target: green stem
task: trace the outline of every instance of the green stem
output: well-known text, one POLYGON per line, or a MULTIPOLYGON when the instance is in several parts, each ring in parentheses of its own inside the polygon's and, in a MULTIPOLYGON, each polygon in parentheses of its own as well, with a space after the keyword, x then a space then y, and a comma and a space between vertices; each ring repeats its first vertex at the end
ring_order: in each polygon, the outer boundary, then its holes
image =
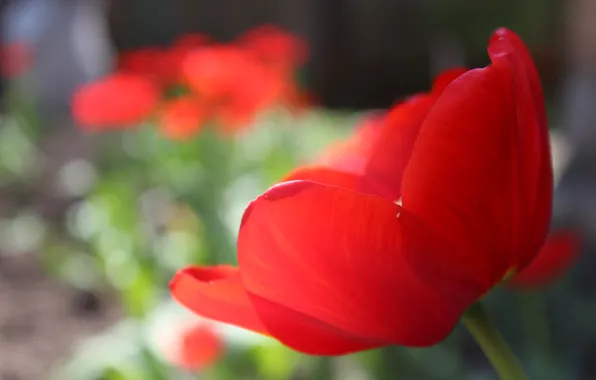
POLYGON ((481 303, 476 303, 462 316, 462 321, 478 343, 502 380, 526 380, 528 379, 521 365, 506 342, 490 320, 481 303))
POLYGON ((334 359, 327 357, 316 357, 316 363, 313 369, 313 373, 310 379, 323 380, 328 380, 333 379, 334 375, 333 367, 331 361, 334 359))

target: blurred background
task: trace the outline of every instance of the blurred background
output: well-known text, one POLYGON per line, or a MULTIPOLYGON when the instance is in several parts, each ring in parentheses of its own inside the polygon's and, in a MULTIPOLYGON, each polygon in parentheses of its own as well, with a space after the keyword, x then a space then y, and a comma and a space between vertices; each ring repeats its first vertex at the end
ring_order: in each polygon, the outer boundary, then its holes
POLYGON ((408 94, 427 90, 435 73, 454 66, 480 67, 487 64, 486 43, 493 30, 502 25, 515 30, 529 46, 542 80, 550 121, 557 184, 553 228, 572 228, 584 237, 579 261, 565 277, 538 292, 515 293, 499 288, 487 298, 489 312, 534 379, 596 379, 596 257, 594 253, 596 222, 596 63, 596 2, 589 0, 468 1, 360 0, 217 0, 1 0, 0 157, 0 380, 126 380, 243 379, 386 380, 497 379, 483 354, 465 330, 458 327, 446 341, 429 349, 390 348, 330 359, 302 356, 264 337, 195 317, 171 301, 167 284, 177 269, 195 263, 235 263, 235 236, 246 204, 300 163, 309 162, 376 110, 386 108, 408 94))

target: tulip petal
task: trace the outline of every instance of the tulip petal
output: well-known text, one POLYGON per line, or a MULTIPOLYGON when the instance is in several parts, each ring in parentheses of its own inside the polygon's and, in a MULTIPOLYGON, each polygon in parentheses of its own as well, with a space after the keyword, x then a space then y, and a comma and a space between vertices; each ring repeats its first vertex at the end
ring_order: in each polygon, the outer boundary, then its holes
POLYGON ((371 150, 371 154, 364 172, 369 181, 377 184, 375 194, 394 200, 400 199, 402 186, 403 173, 408 164, 421 126, 436 99, 451 82, 467 71, 462 68, 454 68, 445 71, 438 75, 434 82, 432 91, 428 94, 419 94, 412 96, 405 101, 392 108, 387 115, 383 127, 380 132, 376 143, 371 150))
POLYGON ((388 190, 385 182, 374 176, 360 175, 350 172, 345 172, 322 166, 308 166, 297 169, 284 178, 283 182, 298 180, 306 180, 323 184, 340 187, 362 193, 368 194, 372 194, 384 197, 388 199, 394 199, 388 190))
POLYGON ((539 78, 529 52, 519 37, 507 28, 499 28, 491 38, 488 50, 494 66, 501 74, 512 78, 510 92, 515 95, 516 109, 514 115, 517 125, 515 137, 517 145, 524 148, 513 150, 516 155, 514 169, 518 176, 517 191, 519 195, 515 200, 520 203, 511 205, 517 208, 528 208, 525 219, 520 217, 515 229, 519 231, 526 229, 521 236, 525 241, 525 247, 520 249, 517 267, 522 268, 532 260, 546 239, 550 225, 554 184, 552 169, 552 161, 545 107, 539 78))
POLYGON ((185 369, 193 371, 198 371, 207 367, 217 361, 222 356, 224 348, 224 344, 222 339, 211 326, 204 324, 198 324, 184 331, 182 335, 178 355, 174 359, 174 363, 185 369))
POLYGON ((160 96, 158 87, 149 79, 143 75, 123 73, 115 73, 85 85, 76 90, 72 100, 72 109, 74 120, 84 128, 98 131, 104 129, 134 125, 139 123, 148 118, 155 109, 160 96))
MULTIPOLYGON (((428 95, 416 95, 399 104, 386 114, 368 119, 351 138, 336 145, 321 160, 321 166, 327 166, 334 170, 353 174, 360 177, 358 183, 350 188, 362 193, 373 194, 396 202, 401 197, 401 184, 403 171, 407 165, 420 126, 432 104, 433 98, 428 95)), ((306 179, 324 183, 329 183, 321 180, 318 172, 316 178, 310 178, 290 176, 294 179, 306 179)), ((332 177, 326 174, 327 179, 332 177)), ((339 175, 333 175, 334 179, 339 175)))
POLYGON ((221 265, 212 267, 189 267, 179 271, 169 285, 173 296, 179 303, 196 313, 204 317, 231 324, 260 333, 268 334, 256 313, 243 287, 238 269, 228 265, 221 265))
POLYGON ((355 133, 348 138, 333 145, 326 151, 324 155, 317 160, 317 164, 340 171, 352 173, 360 175, 364 172, 368 160, 375 146, 385 122, 385 114, 369 116, 357 126, 355 133))
POLYGON ((408 164, 419 130, 425 117, 433 104, 434 98, 428 95, 416 95, 393 108, 388 114, 364 171, 364 176, 371 182, 378 183, 380 189, 376 194, 395 201, 400 199, 401 193, 403 172, 408 164))
POLYGON ((263 321, 265 321, 268 332, 287 346, 297 351, 311 355, 342 355, 388 345, 388 342, 360 337, 324 322, 317 318, 305 314, 296 310, 254 294, 249 293, 252 302, 263 321))
MULTIPOLYGON (((464 73, 465 69, 455 68, 442 73, 436 78, 431 94, 419 94, 408 98, 391 109, 387 114, 382 117, 377 116, 367 120, 359 129, 356 135, 332 148, 331 153, 326 155, 327 164, 337 170, 358 174, 363 178, 355 190, 360 192, 377 195, 395 201, 401 197, 402 176, 410 158, 420 127, 437 96, 455 79, 464 73)), ((309 178, 293 178, 297 179, 311 179, 309 178)), ((319 182, 318 177, 314 181, 319 182)))
POLYGON ((472 70, 454 80, 443 92, 431 109, 422 126, 408 166, 404 174, 402 206, 408 211, 403 218, 404 236, 408 260, 418 275, 438 287, 447 288, 459 283, 470 284, 478 298, 502 279, 509 270, 521 268, 527 257, 533 257, 540 247, 536 245, 550 219, 550 207, 552 186, 549 182, 550 161, 546 162, 545 157, 550 156, 545 126, 535 121, 542 120, 531 103, 536 96, 529 88, 522 59, 515 65, 507 64, 517 53, 516 49, 502 50, 492 44, 488 49, 494 65, 481 69, 472 70), (444 249, 430 249, 429 243, 436 247, 437 240, 445 243, 444 249), (433 235, 437 238, 432 241, 421 237, 433 235))
POLYGON ((434 79, 432 93, 437 96, 441 94, 445 89, 448 85, 460 76, 467 72, 467 69, 460 67, 456 67, 454 68, 448 69, 442 72, 434 79))
POLYGON ((578 257, 581 242, 579 236, 574 231, 560 231, 548 237, 546 242, 534 260, 512 279, 509 283, 510 287, 521 288, 531 288, 546 285, 567 270, 568 270, 578 257))
POLYGON ((402 206, 421 220, 403 215, 404 233, 411 263, 426 280, 432 280, 442 287, 448 287, 456 281, 463 279, 474 284, 480 296, 502 277, 510 265, 509 259, 504 253, 511 252, 512 244, 507 225, 513 219, 510 206, 511 186, 510 170, 512 163, 511 128, 506 127, 511 117, 498 74, 492 67, 481 70, 473 70, 463 75, 449 85, 433 107, 422 126, 409 164, 404 175, 402 206), (431 233, 447 243, 442 250, 430 249, 425 245, 431 243, 422 237, 431 233))
MULTIPOLYGON (((293 181, 276 185, 254 201, 245 213, 239 234, 238 256, 243 282, 263 323, 274 336, 284 343, 301 351, 328 354, 337 353, 337 346, 329 340, 321 342, 297 315, 302 315, 361 339, 363 347, 382 343, 425 347, 446 338, 464 309, 443 297, 436 291, 417 279, 406 264, 401 248, 401 234, 398 216, 401 209, 397 204, 373 195, 360 194, 349 190, 307 181, 293 181)), ((346 352, 354 351, 353 347, 346 347, 346 352)))
POLYGON ((307 167, 302 167, 295 170, 285 177, 282 182, 301 180, 305 180, 350 189, 357 191, 360 187, 362 178, 356 174, 348 172, 339 171, 332 168, 321 166, 305 166, 307 167))

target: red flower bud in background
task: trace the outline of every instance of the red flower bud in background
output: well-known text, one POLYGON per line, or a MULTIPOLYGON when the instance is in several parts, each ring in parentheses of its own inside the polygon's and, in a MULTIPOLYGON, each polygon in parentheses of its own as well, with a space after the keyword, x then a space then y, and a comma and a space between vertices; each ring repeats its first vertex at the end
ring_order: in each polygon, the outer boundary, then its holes
POLYGON ((121 53, 118 60, 117 71, 123 73, 141 75, 152 81, 159 86, 167 86, 177 82, 180 78, 180 64, 181 59, 174 53, 164 48, 150 47, 121 53))
POLYGON ((253 29, 244 34, 239 40, 239 44, 249 49, 255 53, 257 57, 267 64, 273 66, 283 69, 292 69, 305 63, 308 56, 308 49, 305 43, 299 38, 278 28, 273 25, 264 25, 253 29))
POLYGON ((173 46, 166 51, 163 55, 161 65, 162 67, 161 72, 162 82, 169 85, 176 84, 183 84, 185 79, 184 78, 183 66, 186 59, 189 54, 194 51, 207 46, 208 38, 199 34, 186 34, 181 36, 174 42, 173 46))
POLYGON ((215 109, 215 116, 220 125, 225 132, 233 133, 242 127, 251 124, 260 111, 269 109, 283 102, 287 83, 283 78, 276 75, 265 67, 252 63, 244 66, 244 75, 237 78, 235 87, 228 97, 221 101, 215 109))
POLYGON ((83 128, 93 130, 128 127, 132 126, 145 120, 151 115, 157 105, 160 96, 160 92, 151 81, 142 75, 118 73, 108 76, 80 87, 74 95, 72 103, 72 110, 75 121, 83 128))
POLYGON ((207 110, 196 97, 190 95, 177 98, 166 102, 162 107, 160 118, 161 131, 168 137, 172 139, 188 139, 197 133, 204 125, 207 115, 207 110))
POLYGON ((511 287, 523 289, 540 287, 549 283, 555 279, 562 273, 569 269, 576 260, 580 251, 581 245, 581 239, 577 232, 572 230, 562 230, 551 233, 539 253, 534 260, 512 279, 509 283, 511 287))
POLYGON ((180 37, 169 47, 150 47, 124 52, 119 56, 116 73, 81 88, 76 95, 72 106, 75 116, 84 127, 97 129, 117 125, 127 125, 144 119, 150 111, 145 106, 155 107, 162 96, 168 98, 175 93, 191 91, 193 100, 184 96, 180 99, 169 101, 156 111, 160 111, 162 128, 165 134, 172 138, 187 138, 197 131, 207 117, 214 119, 222 132, 232 134, 251 124, 259 113, 277 106, 286 106, 293 111, 300 111, 309 105, 307 97, 299 89, 293 77, 294 66, 300 62, 298 51, 304 50, 300 40, 277 28, 269 26, 251 30, 239 42, 232 44, 209 44, 208 38, 200 34, 187 34, 180 37), (192 106, 193 102, 200 105, 196 107, 192 106))
POLYGON ((197 50, 189 54, 183 65, 183 70, 189 86, 200 96, 209 99, 215 99, 217 100, 231 96, 238 87, 238 82, 244 76, 250 73, 252 68, 243 50, 232 46, 222 45, 214 45, 204 49, 197 50))
POLYGON ((208 40, 205 36, 198 34, 187 34, 179 37, 171 47, 148 47, 125 52, 121 53, 118 59, 117 70, 121 72, 136 74, 145 76, 151 79, 157 84, 164 86, 174 85, 182 82, 182 65, 188 53, 207 44, 208 40))
POLYGON ((176 341, 178 346, 167 355, 173 364, 190 371, 199 371, 215 363, 222 355, 224 348, 223 340, 220 336, 210 324, 202 323, 196 323, 182 330, 181 335, 176 341))
POLYGON ((0 49, 0 73, 3 77, 12 78, 19 76, 26 72, 32 64, 32 52, 29 46, 24 42, 18 42, 18 41, 3 45, 0 49))
POLYGON ((156 47, 147 47, 145 48, 137 49, 130 51, 124 51, 118 56, 117 67, 116 65, 117 71, 128 73, 151 76, 156 72, 155 64, 161 54, 161 50, 156 47))
POLYGON ((428 346, 445 339, 466 310, 510 274, 522 272, 532 262, 543 245, 550 225, 553 184, 547 124, 539 79, 529 54, 518 35, 501 28, 491 38, 488 49, 492 64, 483 69, 449 72, 437 79, 432 92, 411 97, 391 111, 379 125, 364 133, 362 146, 346 161, 303 168, 253 201, 244 213, 238 240, 238 268, 225 266, 188 268, 179 272, 170 285, 174 298, 200 315, 271 335, 289 347, 309 354, 336 355, 387 345, 428 346))
POLYGON ((287 107, 292 111, 299 112, 314 102, 298 88, 295 79, 296 69, 306 63, 309 53, 306 43, 300 38, 273 25, 264 25, 250 30, 240 38, 238 44, 251 52, 267 70, 271 79, 278 82, 276 101, 287 107))
POLYGON ((258 113, 277 105, 288 105, 297 109, 302 106, 300 95, 291 78, 284 74, 261 63, 248 49, 234 46, 215 45, 192 51, 188 54, 183 66, 183 71, 187 82, 191 89, 213 110, 213 114, 224 132, 232 133, 244 126, 250 124, 258 113))

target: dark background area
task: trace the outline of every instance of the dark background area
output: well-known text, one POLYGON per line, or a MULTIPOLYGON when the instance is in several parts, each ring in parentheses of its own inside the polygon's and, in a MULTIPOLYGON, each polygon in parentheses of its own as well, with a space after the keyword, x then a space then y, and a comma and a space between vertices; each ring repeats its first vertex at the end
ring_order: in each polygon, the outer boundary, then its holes
POLYGON ((429 74, 454 64, 466 64, 472 67, 486 64, 485 43, 490 33, 499 26, 507 26, 519 32, 537 53, 536 59, 545 84, 552 86, 560 68, 560 60, 563 2, 550 0, 544 1, 482 1, 458 0, 454 1, 374 0, 369 1, 327 0, 323 1, 265 0, 242 2, 231 0, 179 0, 168 2, 156 0, 110 1, 109 20, 112 40, 119 50, 154 44, 167 45, 177 36, 186 32, 202 32, 224 41, 229 40, 251 27, 264 23, 275 23, 305 38, 313 51, 304 77, 307 85, 317 95, 324 106, 335 108, 365 109, 386 107, 400 97, 417 91, 428 86, 429 74))
MULTIPOLYGON (((531 47, 545 86, 552 90, 562 70, 564 20, 561 16, 566 12, 566 2, 550 0, 540 1, 489 0, 481 2, 467 0, 441 1, 389 0, 327 0, 323 1, 261 0, 246 2, 234 0, 174 0, 170 1, 148 0, 109 1, 102 3, 89 0, 100 5, 97 9, 107 20, 109 42, 117 51, 153 45, 166 46, 178 36, 188 32, 202 32, 221 41, 228 41, 250 28, 265 23, 275 23, 304 38, 311 48, 311 57, 302 77, 308 88, 317 95, 324 106, 334 108, 366 109, 386 107, 400 97, 427 87, 432 74, 445 67, 464 64, 472 67, 486 65, 485 43, 491 32, 499 26, 507 26, 517 31, 531 47)), ((78 7, 80 0, 47 0, 48 8, 60 8, 62 22, 68 19, 69 10, 78 7)), ((38 6, 41 0, 4 0, 0 6, 4 9, 9 5, 24 10, 38 6)), ((55 34, 60 25, 53 25, 55 34)))

